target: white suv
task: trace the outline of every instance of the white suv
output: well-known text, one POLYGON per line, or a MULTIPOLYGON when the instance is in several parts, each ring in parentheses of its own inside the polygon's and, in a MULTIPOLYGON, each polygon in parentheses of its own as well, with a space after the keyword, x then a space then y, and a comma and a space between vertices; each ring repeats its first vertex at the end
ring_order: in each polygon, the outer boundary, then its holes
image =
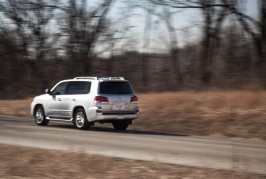
POLYGON ((129 82, 122 77, 104 77, 100 78, 94 77, 77 77, 73 79, 60 81, 51 90, 47 89, 45 94, 35 97, 31 105, 31 114, 34 116, 36 124, 41 125, 47 125, 50 120, 68 121, 72 121, 76 128, 81 129, 87 129, 96 122, 103 123, 112 123, 114 128, 117 130, 126 130, 129 124, 132 124, 132 120, 137 118, 139 116, 138 97, 135 95, 129 82))

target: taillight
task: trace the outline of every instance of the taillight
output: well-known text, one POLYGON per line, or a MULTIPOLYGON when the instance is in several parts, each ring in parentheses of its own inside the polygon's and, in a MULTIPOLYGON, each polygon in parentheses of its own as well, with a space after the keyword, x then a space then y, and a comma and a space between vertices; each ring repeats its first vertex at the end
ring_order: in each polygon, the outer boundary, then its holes
POLYGON ((130 103, 138 103, 138 97, 137 96, 133 96, 132 98, 131 96, 131 100, 130 103))
POLYGON ((96 113, 102 113, 102 109, 98 109, 97 108, 96 113))
POLYGON ((109 101, 107 97, 99 96, 95 96, 94 101, 97 102, 105 103, 109 103, 109 101))

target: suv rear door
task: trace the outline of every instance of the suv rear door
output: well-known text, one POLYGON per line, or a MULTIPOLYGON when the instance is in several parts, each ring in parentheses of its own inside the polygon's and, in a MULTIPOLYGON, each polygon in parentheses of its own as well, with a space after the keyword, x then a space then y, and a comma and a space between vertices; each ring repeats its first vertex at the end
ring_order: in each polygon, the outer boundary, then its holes
POLYGON ((66 118, 71 118, 73 109, 79 101, 80 99, 84 98, 83 95, 88 94, 90 91, 91 86, 91 82, 85 81, 72 81, 68 83, 68 86, 67 86, 65 95, 62 95, 61 98, 61 117, 66 118))

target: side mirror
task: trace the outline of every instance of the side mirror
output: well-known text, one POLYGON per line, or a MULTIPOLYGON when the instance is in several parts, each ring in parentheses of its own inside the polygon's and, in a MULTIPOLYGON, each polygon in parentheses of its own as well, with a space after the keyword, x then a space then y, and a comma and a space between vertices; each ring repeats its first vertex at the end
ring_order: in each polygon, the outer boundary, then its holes
POLYGON ((60 95, 61 93, 56 91, 53 91, 49 93, 54 96, 55 95, 60 95))
POLYGON ((50 89, 46 89, 45 92, 46 94, 50 94, 50 92, 51 94, 50 89))

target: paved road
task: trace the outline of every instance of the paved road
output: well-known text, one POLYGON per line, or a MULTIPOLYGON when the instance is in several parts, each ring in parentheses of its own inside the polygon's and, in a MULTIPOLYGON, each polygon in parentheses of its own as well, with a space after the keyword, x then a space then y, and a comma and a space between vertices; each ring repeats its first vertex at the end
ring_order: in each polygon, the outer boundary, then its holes
POLYGON ((32 119, 0 116, 0 143, 7 144, 25 146, 38 148, 51 149, 100 155, 126 158, 131 159, 160 162, 200 167, 252 172, 262 174, 266 174, 266 142, 259 142, 234 139, 235 140, 180 135, 143 131, 129 130, 126 132, 115 132, 112 128, 94 127, 90 130, 82 131, 75 129, 71 124, 51 122, 47 127, 36 126, 32 119))

